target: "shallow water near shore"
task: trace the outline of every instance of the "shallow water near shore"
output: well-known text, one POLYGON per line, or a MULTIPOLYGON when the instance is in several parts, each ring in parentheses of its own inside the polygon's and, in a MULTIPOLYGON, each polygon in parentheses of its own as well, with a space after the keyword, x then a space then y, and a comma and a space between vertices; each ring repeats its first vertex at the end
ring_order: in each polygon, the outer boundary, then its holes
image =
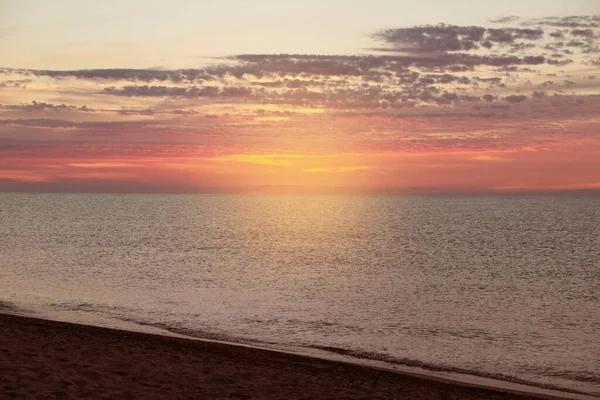
POLYGON ((0 194, 0 306, 79 322, 130 323, 159 328, 191 336, 270 346, 283 349, 309 349, 443 371, 458 371, 600 394, 600 264, 600 199, 592 197, 447 196, 433 197, 345 196, 98 195, 0 194))

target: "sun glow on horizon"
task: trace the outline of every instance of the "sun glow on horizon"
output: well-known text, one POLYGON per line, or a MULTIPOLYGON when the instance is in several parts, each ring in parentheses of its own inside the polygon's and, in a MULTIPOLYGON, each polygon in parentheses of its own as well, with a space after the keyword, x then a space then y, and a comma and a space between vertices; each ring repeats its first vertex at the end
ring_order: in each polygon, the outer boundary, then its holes
POLYGON ((354 52, 332 53, 259 52, 251 50, 178 70, 164 67, 87 69, 74 57, 71 68, 0 68, 0 190, 115 191, 199 192, 228 187, 245 192, 248 187, 276 186, 302 188, 349 187, 376 191, 386 187, 396 190, 448 191, 563 190, 596 188, 600 154, 600 104, 599 15, 497 18, 466 25, 448 23, 405 25, 367 32, 371 45, 366 53, 358 47, 354 52))

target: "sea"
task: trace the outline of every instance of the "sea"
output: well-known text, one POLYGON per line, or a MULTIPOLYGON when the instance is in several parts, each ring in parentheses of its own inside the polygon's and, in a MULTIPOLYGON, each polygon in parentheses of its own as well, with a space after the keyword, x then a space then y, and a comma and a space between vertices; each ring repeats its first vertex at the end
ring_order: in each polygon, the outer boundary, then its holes
POLYGON ((0 199, 0 311, 44 318, 181 335, 325 357, 335 355, 444 373, 458 373, 600 396, 600 196, 528 196, 506 195, 487 196, 201 195, 115 194, 1 194, 0 199))

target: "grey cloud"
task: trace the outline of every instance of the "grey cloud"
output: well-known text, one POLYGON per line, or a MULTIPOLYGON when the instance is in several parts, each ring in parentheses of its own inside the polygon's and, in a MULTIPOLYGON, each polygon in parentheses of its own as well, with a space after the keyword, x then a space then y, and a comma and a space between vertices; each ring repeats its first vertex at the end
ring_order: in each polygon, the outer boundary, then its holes
POLYGON ((500 28, 498 29, 488 29, 487 32, 486 40, 493 42, 506 43, 512 43, 517 39, 534 40, 538 40, 542 38, 544 34, 544 31, 540 29, 516 28, 500 28))
POLYGON ((570 32, 574 36, 593 37, 594 35, 594 31, 591 29, 576 29, 570 32))
POLYGON ((131 86, 125 86, 120 88, 114 87, 108 87, 103 89, 103 93, 120 96, 135 97, 185 97, 189 98, 202 97, 220 97, 224 98, 233 97, 242 97, 252 95, 252 89, 244 87, 228 87, 221 89, 215 86, 193 87, 182 87, 150 86, 146 85, 142 86, 135 85, 131 86))
POLYGON ((375 33, 373 38, 393 46, 392 50, 400 52, 435 52, 468 51, 477 49, 481 46, 489 49, 493 47, 493 43, 512 44, 518 39, 536 41, 544 37, 544 31, 540 29, 520 28, 500 28, 488 29, 476 26, 461 26, 440 24, 436 25, 419 26, 410 28, 390 29, 375 33))
POLYGON ((546 96, 546 92, 542 91, 535 91, 532 93, 532 97, 537 98, 535 99, 540 99, 545 97, 546 96))
POLYGON ((510 31, 506 29, 490 29, 486 38, 487 41, 492 42, 506 43, 510 43, 514 41, 514 37, 510 31))
POLYGON ((256 109, 256 114, 263 116, 282 116, 287 117, 297 114, 289 110, 272 110, 258 109, 257 111, 256 109))
POLYGON ((504 16, 506 17, 501 17, 499 18, 490 20, 489 22, 494 23, 506 23, 518 21, 520 18, 517 16, 504 16))
POLYGON ((33 81, 30 79, 25 79, 21 80, 8 80, 1 82, 0 83, 0 88, 26 88, 27 84, 31 83, 33 81))
POLYGON ((503 98, 503 99, 508 102, 511 103, 520 103, 526 100, 527 98, 527 96, 521 95, 512 95, 508 96, 503 98))
POLYGON ((64 77, 73 77, 83 79, 99 79, 114 80, 118 79, 147 82, 153 81, 188 82, 201 82, 206 79, 212 79, 204 70, 180 70, 170 71, 147 69, 97 69, 95 70, 61 71, 50 71, 46 70, 32 71, 34 75, 39 75, 57 78, 64 77))
POLYGON ((181 82, 192 83, 201 83, 206 80, 211 80, 215 78, 208 69, 192 69, 170 70, 148 69, 99 69, 77 70, 43 70, 11 69, 5 68, 0 71, 0 73, 26 75, 40 77, 44 76, 57 79, 64 78, 72 78, 94 80, 125 80, 137 82, 148 82, 155 81, 179 83, 181 82))
POLYGON ((123 115, 138 115, 153 116, 155 112, 154 111, 154 110, 147 108, 149 109, 137 110, 124 109, 118 111, 118 114, 123 115))
POLYGON ((101 128, 131 128, 148 126, 150 122, 144 121, 120 121, 98 122, 77 122, 59 119, 37 118, 31 119, 6 119, 0 120, 0 125, 7 125, 33 127, 44 128, 80 128, 84 129, 101 128))
MULTIPOLYGON (((313 78, 309 80, 291 79, 286 78, 272 81, 254 81, 250 82, 250 85, 271 88, 291 88, 314 87, 339 87, 349 85, 348 80, 344 79, 328 80, 320 80, 313 78)), ((369 76, 364 76, 363 80, 369 80, 369 76)))
POLYGON ((228 98, 237 97, 235 98, 251 96, 253 93, 252 89, 245 87, 224 87, 218 94, 218 96, 222 98, 228 98))
MULTIPOLYGON (((427 68, 425 57, 439 62, 442 57, 460 54, 466 64, 486 65, 486 59, 478 63, 472 59, 467 56, 480 57, 481 52, 474 53, 473 50, 488 49, 487 56, 496 61, 504 56, 499 52, 522 53, 529 57, 547 57, 544 50, 549 50, 556 53, 562 48, 572 49, 573 53, 565 51, 565 54, 579 53, 584 55, 600 53, 600 48, 594 40, 599 37, 591 27, 600 24, 600 16, 570 17, 523 21, 524 27, 512 27, 486 28, 474 26, 438 25, 417 26, 412 28, 390 29, 375 33, 373 37, 387 46, 370 50, 410 54, 413 60, 413 65, 427 68), (556 26, 564 29, 556 30, 546 35, 544 26, 556 26), (565 43, 560 40, 568 38, 565 43)), ((510 22, 509 19, 494 20, 497 24, 503 21, 510 22)), ((554 61, 551 65, 557 65, 554 61)))
POLYGON ((310 74, 308 75, 343 76, 361 76, 368 72, 373 68, 377 68, 382 66, 387 62, 386 57, 370 56, 346 56, 282 54, 242 54, 231 58, 247 63, 238 68, 244 72, 259 77, 266 73, 276 74, 295 75, 310 74), (254 72, 257 70, 261 71, 260 74, 254 72))
POLYGON ((145 109, 122 109, 115 112, 121 115, 135 115, 154 116, 158 114, 170 115, 185 116, 194 116, 200 114, 196 111, 192 110, 185 110, 179 109, 163 111, 159 111, 149 108, 145 109))
POLYGON ((0 105, 0 109, 8 110, 13 111, 25 111, 29 112, 38 111, 51 111, 60 112, 69 111, 92 112, 96 110, 89 108, 85 105, 81 106, 68 105, 62 104, 58 105, 42 102, 33 101, 31 104, 15 105, 0 105))
POLYGON ((176 110, 167 111, 163 113, 176 115, 183 116, 191 116, 198 115, 198 112, 193 110, 188 110, 174 109, 176 110))
POLYGON ((35 127, 58 128, 71 128, 75 126, 75 123, 70 121, 50 119, 5 119, 0 121, 0 125, 7 125, 20 126, 35 127))
POLYGON ((249 71, 258 66, 270 72, 284 75, 317 74, 328 76, 340 75, 345 76, 362 76, 374 72, 373 69, 386 70, 397 72, 405 72, 407 67, 430 68, 446 68, 466 71, 481 65, 494 66, 517 65, 527 64, 532 65, 542 64, 545 60, 545 56, 529 56, 523 57, 500 55, 478 55, 463 53, 442 53, 434 55, 352 56, 304 55, 287 54, 269 55, 241 55, 234 58, 247 61, 249 71))
POLYGON ((515 42, 517 43, 512 43, 510 46, 510 51, 514 53, 515 52, 520 52, 525 50, 528 49, 537 48, 536 44, 532 43, 515 42))
POLYGON ((600 16, 596 15, 588 15, 584 16, 577 16, 555 17, 549 17, 527 21, 522 23, 524 25, 551 26, 555 27, 574 28, 589 28, 600 27, 600 16))
POLYGON ((468 84, 472 81, 467 77, 462 77, 454 75, 448 74, 430 74, 420 78, 420 81, 424 83, 431 84, 437 83, 440 84, 446 84, 456 82, 462 84, 468 84))
POLYGON ((33 101, 31 104, 7 105, 0 105, 0 110, 11 111, 40 112, 48 111, 57 112, 82 112, 86 113, 99 111, 100 112, 113 112, 122 115, 141 115, 152 116, 158 114, 188 116, 198 115, 198 111, 177 109, 171 110, 157 111, 150 108, 144 109, 122 109, 118 110, 110 109, 96 109, 90 108, 85 105, 80 106, 60 104, 60 105, 53 104, 42 102, 33 101))
POLYGON ((543 64, 546 60, 544 56, 527 56, 523 58, 522 63, 525 64, 532 65, 536 65, 543 64))
POLYGON ((467 51, 478 48, 477 42, 481 41, 485 32, 485 28, 476 26, 461 26, 440 24, 435 26, 429 25, 410 28, 390 29, 376 33, 374 37, 394 46, 399 50, 414 51, 428 51, 432 52, 445 51, 467 51))
POLYGON ((564 66, 573 63, 573 60, 569 59, 564 59, 566 60, 547 60, 547 63, 551 65, 560 66, 564 66))

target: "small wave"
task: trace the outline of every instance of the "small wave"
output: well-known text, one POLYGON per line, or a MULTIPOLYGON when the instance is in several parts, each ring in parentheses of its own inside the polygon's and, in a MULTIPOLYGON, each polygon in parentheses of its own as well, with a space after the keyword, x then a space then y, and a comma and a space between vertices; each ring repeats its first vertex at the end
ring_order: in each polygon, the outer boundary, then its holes
POLYGON ((158 322, 150 322, 138 319, 125 317, 119 317, 118 319, 125 322, 130 322, 142 326, 161 329, 161 330, 184 336, 191 338, 217 341, 235 344, 255 345, 273 345, 277 344, 276 342, 260 340, 260 341, 230 335, 221 332, 207 331, 183 327, 176 323, 171 324, 158 322))
MULTIPOLYGON (((444 372, 455 373, 493 379, 542 388, 547 389, 578 394, 589 394, 589 393, 562 387, 557 385, 545 384, 526 380, 509 375, 472 370, 440 364, 436 364, 413 359, 397 357, 387 354, 368 351, 327 346, 312 345, 306 347, 325 351, 364 360, 368 360, 379 361, 391 364, 417 368, 437 372, 444 372)), ((571 379, 587 382, 597 382, 598 377, 591 374, 581 374, 577 375, 578 379, 574 376, 562 374, 559 376, 568 377, 571 379)))
POLYGON ((157 328, 164 331, 193 338, 213 340, 234 343, 250 344, 255 342, 228 335, 224 333, 220 333, 187 328, 180 323, 176 322, 164 322, 150 321, 146 319, 133 317, 131 316, 139 314, 138 310, 101 304, 92 303, 83 301, 67 301, 63 302, 55 302, 48 305, 54 309, 90 313, 95 314, 115 320, 134 324, 142 327, 157 328))
POLYGON ((115 315, 117 316, 131 311, 133 310, 122 307, 111 306, 103 304, 92 303, 83 301, 67 301, 65 302, 60 302, 50 303, 49 306, 55 309, 71 311, 98 312, 108 315, 115 315))
POLYGON ((545 373, 544 375, 553 377, 564 378, 571 380, 587 383, 600 383, 600 376, 588 372, 582 371, 556 371, 558 372, 545 373))
POLYGON ((15 312, 19 311, 18 307, 17 307, 11 302, 5 301, 1 301, 0 299, 0 312, 15 312))

